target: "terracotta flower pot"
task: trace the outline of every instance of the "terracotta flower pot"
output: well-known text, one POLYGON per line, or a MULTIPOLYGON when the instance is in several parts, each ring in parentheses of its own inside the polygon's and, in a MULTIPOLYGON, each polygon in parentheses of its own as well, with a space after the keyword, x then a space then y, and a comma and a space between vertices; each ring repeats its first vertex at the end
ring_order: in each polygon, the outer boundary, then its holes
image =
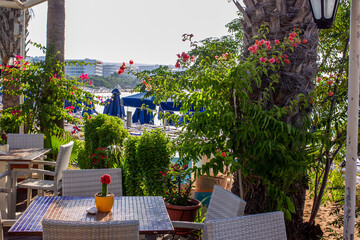
POLYGON ((99 212, 110 212, 114 203, 114 194, 109 193, 107 196, 101 196, 101 193, 97 193, 96 195, 95 193, 95 204, 98 211, 99 212))
MULTIPOLYGON (((201 206, 201 202, 195 199, 191 200, 192 205, 188 206, 183 206, 173 205, 166 203, 165 203, 169 216, 172 221, 185 221, 194 222, 195 219, 197 215, 198 210, 201 206)), ((175 228, 176 234, 179 235, 183 235, 188 234, 194 232, 194 230, 190 230, 185 228, 175 228)))

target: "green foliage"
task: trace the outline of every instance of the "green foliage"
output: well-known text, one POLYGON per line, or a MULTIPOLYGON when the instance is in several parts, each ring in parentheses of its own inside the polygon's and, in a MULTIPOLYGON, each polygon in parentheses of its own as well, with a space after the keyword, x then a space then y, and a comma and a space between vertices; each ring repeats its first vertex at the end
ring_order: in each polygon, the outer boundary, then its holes
POLYGON ((158 174, 161 180, 163 181, 164 185, 165 194, 163 195, 166 202, 172 205, 185 206, 191 205, 190 197, 191 193, 192 184, 195 182, 190 179, 192 171, 193 170, 186 165, 181 166, 177 163, 171 165, 170 169, 167 168, 163 171, 159 171, 158 174), (181 186, 183 183, 184 187, 181 186))
MULTIPOLYGON (((58 153, 59 153, 60 146, 69 143, 70 141, 74 141, 74 143, 71 154, 70 159, 70 164, 75 164, 78 156, 78 152, 81 147, 82 143, 83 142, 75 138, 69 133, 66 133, 62 135, 52 135, 51 138, 51 144, 50 146, 51 150, 50 154, 52 159, 55 161, 56 161, 58 153)), ((48 146, 44 145, 46 146, 44 147, 50 147, 48 146)))
POLYGON ((139 196, 144 195, 148 196, 163 195, 165 191, 164 191, 161 180, 159 178, 160 176, 158 172, 161 170, 168 169, 172 152, 171 144, 166 134, 157 129, 150 132, 145 130, 140 137, 135 137, 131 136, 124 141, 124 149, 122 161, 123 170, 125 178, 126 195, 134 195, 139 196))
MULTIPOLYGON (((73 79, 66 79, 63 74, 64 64, 58 61, 55 54, 48 53, 46 61, 35 62, 31 63, 26 62, 21 56, 17 56, 17 63, 15 68, 9 68, 5 66, 0 67, 4 74, 4 80, 0 83, 4 86, 11 85, 19 88, 16 90, 11 91, 3 90, 8 94, 16 96, 24 95, 24 103, 16 107, 7 109, 3 111, 3 116, 6 118, 1 120, 1 125, 5 125, 10 120, 9 115, 14 111, 18 111, 18 119, 12 119, 13 123, 8 125, 17 126, 21 120, 25 126, 25 133, 35 132, 39 131, 45 133, 45 136, 56 135, 63 131, 58 126, 58 122, 66 120, 72 123, 79 122, 79 119, 70 116, 64 108, 64 99, 74 102, 76 100, 83 101, 86 96, 92 96, 79 87, 85 82, 79 82, 73 79)), ((41 45, 33 44, 39 47, 44 51, 46 50, 41 45)), ((9 131, 16 131, 16 129, 9 129, 9 131)))
MULTIPOLYGON (((172 116, 176 124, 185 127, 175 143, 181 159, 198 160, 201 156, 213 154, 215 157, 201 169, 196 170, 201 174, 209 174, 211 168, 216 173, 224 171, 224 166, 231 166, 232 172, 241 169, 243 175, 252 182, 246 183, 249 188, 257 184, 262 184, 266 190, 264 194, 266 201, 265 206, 259 206, 264 211, 283 210, 288 218, 294 210, 294 206, 289 197, 294 190, 292 184, 303 177, 309 164, 308 155, 313 150, 308 147, 312 137, 307 131, 309 124, 307 118, 299 119, 298 125, 291 126, 282 121, 291 117, 295 109, 302 111, 308 106, 307 99, 303 96, 298 96, 298 101, 294 101, 288 107, 270 106, 268 104, 279 78, 280 67, 290 62, 284 52, 292 49, 293 45, 287 37, 280 43, 266 41, 266 26, 262 26, 256 44, 248 51, 252 52, 247 59, 239 60, 238 49, 231 44, 237 41, 235 37, 222 38, 223 44, 219 44, 218 40, 207 39, 203 41, 201 46, 197 45, 189 54, 194 54, 194 62, 182 62, 182 66, 188 69, 183 72, 172 72, 165 69, 153 71, 151 76, 144 73, 136 75, 145 82, 138 86, 137 90, 145 90, 146 84, 149 89, 148 95, 155 95, 156 102, 165 101, 169 98, 173 99, 176 105, 181 104, 180 114, 185 117, 183 125, 178 122, 179 116, 172 116), (254 99, 254 90, 260 88, 264 89, 259 98, 254 99)), ((301 43, 300 32, 292 32, 291 37, 292 41, 301 43)))
POLYGON ((0 128, 1 130, 6 132, 7 133, 17 133, 19 132, 19 128, 21 124, 22 121, 21 118, 18 113, 15 113, 16 110, 12 110, 12 112, 7 111, 2 111, 2 112, 0 120, 0 128))
POLYGON ((130 196, 141 196, 145 194, 143 190, 144 186, 143 180, 142 169, 146 166, 141 166, 136 157, 136 153, 137 145, 140 139, 140 137, 131 136, 125 140, 124 145, 124 165, 128 167, 123 169, 124 174, 125 178, 124 184, 126 189, 125 195, 130 196))
POLYGON ((156 196, 164 194, 164 189, 157 173, 161 170, 165 169, 169 166, 170 162, 171 154, 172 154, 170 141, 166 134, 159 129, 156 129, 149 132, 145 130, 141 136, 137 144, 136 151, 136 159, 138 163, 142 168, 141 172, 142 172, 144 184, 144 194, 150 196, 156 196))
MULTIPOLYGON (((128 132, 123 126, 122 120, 116 117, 102 114, 100 114, 85 121, 84 132, 85 140, 85 144, 84 148, 80 150, 79 157, 79 163, 80 167, 93 168, 92 164, 86 164, 85 161, 93 161, 92 154, 96 154, 99 148, 106 148, 111 145, 115 145, 122 146, 124 139, 129 136, 128 132)), ((106 163, 105 165, 109 167, 113 165, 112 163, 106 163)))

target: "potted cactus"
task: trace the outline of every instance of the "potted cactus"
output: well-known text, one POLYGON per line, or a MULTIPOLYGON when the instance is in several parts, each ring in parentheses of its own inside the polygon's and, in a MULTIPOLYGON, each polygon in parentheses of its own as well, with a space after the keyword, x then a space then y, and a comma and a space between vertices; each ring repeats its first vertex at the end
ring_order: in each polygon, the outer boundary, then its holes
POLYGON ((111 182, 111 176, 107 174, 106 174, 101 177, 102 188, 102 192, 100 193, 95 194, 95 204, 98 211, 99 212, 107 212, 111 211, 114 201, 114 194, 108 192, 108 184, 112 183, 111 182))

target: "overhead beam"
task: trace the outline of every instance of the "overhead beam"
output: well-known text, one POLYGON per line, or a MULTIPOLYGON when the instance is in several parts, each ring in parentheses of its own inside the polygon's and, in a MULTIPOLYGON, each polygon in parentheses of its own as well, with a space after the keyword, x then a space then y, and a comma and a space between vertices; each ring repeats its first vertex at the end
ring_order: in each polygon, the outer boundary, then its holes
POLYGON ((30 8, 34 6, 47 1, 48 0, 29 0, 25 2, 24 1, 23 5, 25 9, 30 8))
POLYGON ((21 8, 23 8, 23 6, 22 2, 21 2, 18 0, 12 0, 21 8))
POLYGON ((13 1, 8 1, 0 0, 0 7, 12 8, 21 9, 22 7, 18 5, 18 4, 13 1))

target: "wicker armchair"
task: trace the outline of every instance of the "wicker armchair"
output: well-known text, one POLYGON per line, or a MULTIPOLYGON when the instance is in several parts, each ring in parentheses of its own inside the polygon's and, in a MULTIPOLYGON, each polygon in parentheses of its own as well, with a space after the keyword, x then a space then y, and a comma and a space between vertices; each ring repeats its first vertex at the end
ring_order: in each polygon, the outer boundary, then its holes
POLYGON ((44 134, 16 134, 10 133, 6 135, 8 136, 7 140, 7 144, 9 144, 9 148, 11 149, 28 148, 44 148, 44 134))
POLYGON ((13 187, 12 198, 14 209, 16 205, 16 193, 17 188, 24 188, 28 189, 27 204, 29 205, 31 198, 31 189, 46 190, 50 190, 54 191, 54 195, 57 196, 60 189, 61 189, 62 171, 68 168, 71 153, 74 142, 72 141, 67 144, 61 145, 56 162, 44 161, 32 161, 32 163, 46 165, 50 165, 55 166, 55 171, 51 171, 39 169, 32 169, 34 168, 26 169, 16 169, 16 168, 12 170, 13 182, 13 187), (49 180, 33 179, 32 177, 32 173, 36 173, 55 177, 53 181, 49 180), (25 173, 30 174, 28 178, 18 183, 17 180, 19 172, 21 174, 25 173))
POLYGON ((262 239, 271 240, 287 240, 283 212, 271 212, 269 213, 257 214, 224 219, 211 220, 206 222, 204 232, 207 240, 221 240, 225 239, 230 240, 264 240, 262 239))
POLYGON ((113 193, 116 196, 122 196, 122 173, 120 168, 116 169, 93 169, 71 170, 64 170, 63 175, 62 186, 63 196, 83 196, 85 197, 90 196, 94 196, 97 192, 101 191, 101 185, 100 178, 105 174, 111 175, 111 184, 109 184, 109 192, 113 193))
POLYGON ((215 184, 213 191, 207 212, 204 223, 199 223, 180 221, 172 221, 173 226, 177 228, 201 229, 203 229, 206 222, 210 220, 217 219, 227 218, 240 216, 244 214, 244 211, 246 203, 243 199, 219 186, 215 184))
POLYGON ((70 221, 55 220, 49 219, 45 219, 42 221, 43 233, 43 240, 66 240, 70 239, 75 240, 96 240, 100 239, 119 240, 139 240, 139 220, 125 221, 110 221, 92 222, 70 221))

